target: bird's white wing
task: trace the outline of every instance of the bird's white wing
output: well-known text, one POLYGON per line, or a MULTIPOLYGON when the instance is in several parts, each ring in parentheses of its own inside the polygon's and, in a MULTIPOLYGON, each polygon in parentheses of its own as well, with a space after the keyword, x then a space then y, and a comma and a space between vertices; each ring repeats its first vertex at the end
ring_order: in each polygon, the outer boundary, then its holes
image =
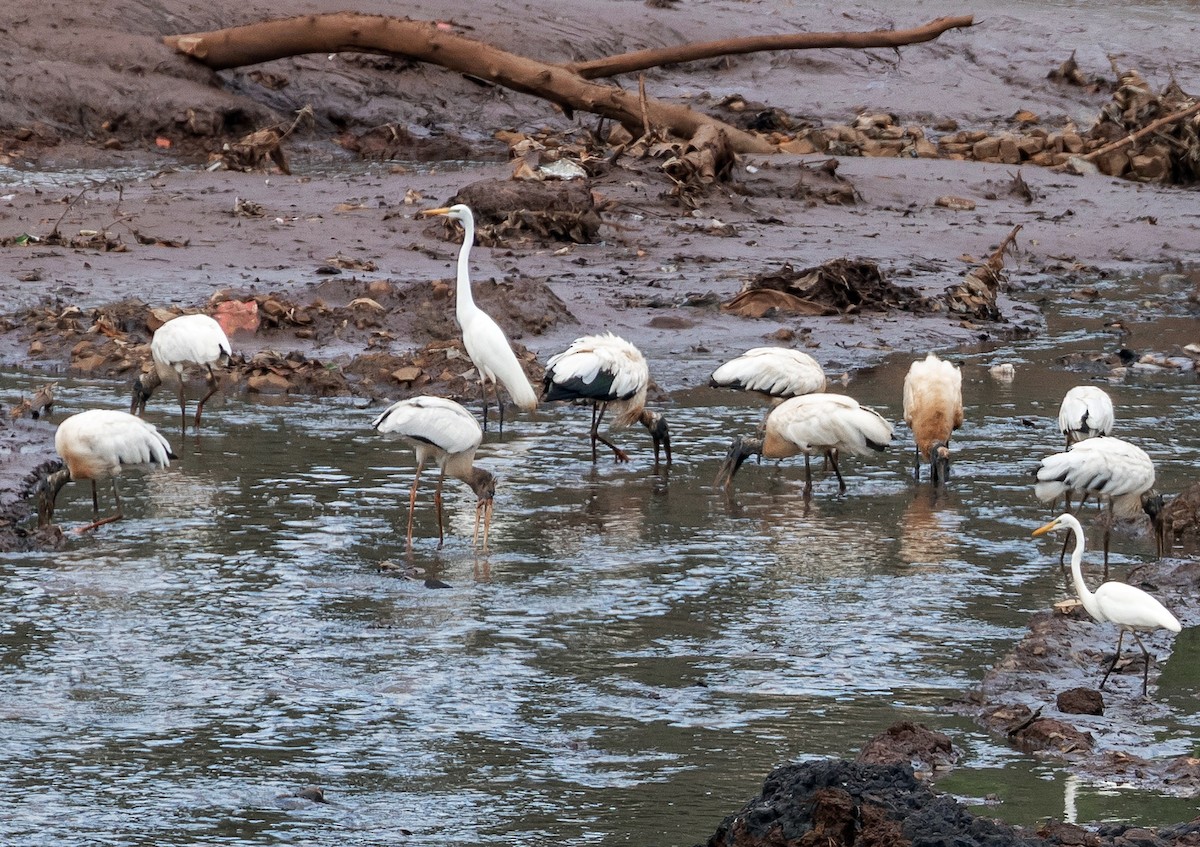
POLYGON ((230 343, 219 323, 207 315, 185 315, 173 319, 165 323, 156 331, 151 343, 152 357, 158 362, 169 365, 188 363, 206 364, 216 362, 223 356, 231 355, 230 343))
POLYGON ((762 347, 749 350, 740 356, 723 364, 712 373, 710 381, 714 386, 761 392, 774 397, 789 397, 824 391, 826 386, 826 377, 820 364, 808 354, 787 348, 762 347))
POLYGON ((646 390, 649 383, 649 372, 644 357, 633 345, 616 336, 609 334, 600 336, 587 336, 576 340, 567 350, 552 357, 546 366, 547 399, 563 399, 582 398, 606 401, 629 399, 646 390))
POLYGON ((501 383, 509 393, 516 405, 526 411, 531 411, 537 406, 537 397, 523 369, 503 331, 490 316, 477 309, 467 318, 462 326, 464 347, 476 368, 484 378, 501 383))
POLYGON ((88 456, 95 462, 108 465, 111 473, 119 472, 119 466, 146 464, 169 465, 171 450, 168 442, 153 425, 125 412, 110 410, 89 410, 65 419, 57 430, 55 440, 56 449, 65 459, 69 453, 88 456))
POLYGON ((1110 397, 1101 389, 1095 386, 1076 386, 1069 390, 1064 397, 1059 412, 1059 429, 1064 433, 1076 433, 1084 436, 1109 434, 1112 430, 1115 422, 1114 408, 1110 397))
POLYGON ((1178 633, 1182 628, 1179 620, 1155 598, 1144 591, 1128 584, 1119 582, 1107 582, 1100 586, 1094 594, 1099 609, 1105 619, 1124 626, 1149 629, 1162 628, 1178 633))
POLYGON ((768 426, 777 425, 785 438, 796 444, 818 449, 835 448, 863 455, 886 446, 893 437, 892 425, 873 410, 862 407, 852 398, 836 394, 812 394, 790 399, 775 409, 769 417, 768 426))
POLYGON ((423 396, 398 401, 374 419, 372 427, 382 433, 391 433, 436 446, 450 455, 477 448, 482 440, 482 431, 474 416, 458 403, 444 398, 428 396, 423 396))
POLYGON ((1155 473, 1152 461, 1142 449, 1121 439, 1108 437, 1077 442, 1067 451, 1054 454, 1043 459, 1036 472, 1035 494, 1041 501, 1049 501, 1069 490, 1078 493, 1084 492, 1115 497, 1142 493, 1154 485, 1155 473))

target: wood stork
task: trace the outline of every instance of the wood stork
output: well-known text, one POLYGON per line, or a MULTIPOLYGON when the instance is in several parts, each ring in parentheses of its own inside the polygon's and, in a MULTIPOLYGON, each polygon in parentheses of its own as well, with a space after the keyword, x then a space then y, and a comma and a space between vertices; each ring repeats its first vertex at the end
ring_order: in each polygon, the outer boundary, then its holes
POLYGON ((442 494, 444 480, 447 475, 465 482, 477 495, 475 530, 472 543, 478 544, 480 523, 483 523, 483 549, 487 550, 496 479, 489 471, 474 466, 475 453, 482 440, 482 429, 472 414, 457 402, 435 396, 420 396, 395 402, 373 420, 372 427, 380 433, 397 435, 415 451, 417 465, 409 497, 407 544, 411 550, 416 497, 422 470, 428 462, 435 461, 441 471, 435 493, 435 503, 439 534, 438 548, 442 547, 444 540, 442 494))
POLYGON ((475 304, 472 293, 469 271, 469 258, 475 232, 473 215, 469 207, 462 203, 453 206, 426 210, 420 214, 427 216, 444 216, 460 222, 464 231, 464 239, 458 254, 456 290, 456 318, 462 332, 463 344, 478 374, 483 403, 483 429, 487 428, 488 384, 492 385, 495 391, 500 420, 500 430, 503 431, 504 405, 499 393, 499 385, 503 385, 516 405, 524 411, 533 411, 538 403, 535 392, 503 331, 495 321, 475 304))
POLYGON ((951 362, 943 361, 931 351, 925 359, 913 362, 905 378, 903 386, 903 407, 904 419, 913 432, 916 448, 914 477, 919 479, 922 460, 930 462, 930 477, 935 486, 944 484, 949 477, 950 459, 949 444, 952 432, 963 425, 962 377, 961 370, 951 362))
POLYGON ((1160 493, 1152 491, 1142 497, 1142 508, 1150 517, 1156 541, 1157 554, 1160 558, 1171 553, 1174 542, 1185 536, 1193 536, 1200 535, 1200 483, 1193 483, 1167 502, 1160 493))
POLYGON ((52 519, 58 494, 66 483, 73 480, 91 480, 94 521, 76 531, 81 533, 124 518, 117 482, 117 478, 125 467, 149 465, 168 466, 170 459, 177 458, 166 440, 154 426, 124 411, 93 409, 73 415, 60 422, 55 435, 55 449, 64 462, 65 467, 48 475, 40 486, 37 499, 40 526, 48 525, 52 519), (116 511, 107 518, 100 518, 96 482, 106 478, 111 480, 116 511))
POLYGON ((777 347, 756 347, 719 366, 710 376, 710 385, 760 394, 777 402, 795 396, 824 392, 827 384, 826 376, 820 364, 810 355, 794 349, 777 347))
POLYGON ((1143 652, 1145 661, 1143 673, 1143 696, 1147 695, 1150 655, 1137 632, 1164 629, 1174 633, 1180 632, 1182 627, 1178 619, 1155 598, 1138 588, 1121 582, 1104 582, 1094 593, 1089 590, 1082 576, 1081 565, 1084 544, 1081 525, 1071 514, 1064 514, 1033 532, 1036 537, 1064 527, 1075 534, 1075 543, 1071 558, 1071 569, 1074 588, 1084 608, 1095 621, 1102 622, 1110 621, 1118 625, 1120 632, 1115 654, 1104 675, 1099 687, 1103 689, 1105 683, 1119 660, 1124 634, 1129 632, 1143 652))
POLYGON ((1142 509, 1142 497, 1152 489, 1155 479, 1154 465, 1147 453, 1137 446, 1118 438, 1104 437, 1075 442, 1067 451, 1053 454, 1043 459, 1036 470, 1035 496, 1043 502, 1052 502, 1060 496, 1066 497, 1068 504, 1072 492, 1082 497, 1095 496, 1100 503, 1107 503, 1108 518, 1104 531, 1104 578, 1108 577, 1108 554, 1112 524, 1116 515, 1128 517, 1137 515, 1142 509))
POLYGON ((837 452, 844 450, 860 456, 884 450, 893 438, 893 429, 890 423, 873 410, 859 405, 853 398, 838 394, 809 394, 788 399, 773 409, 767 417, 764 437, 751 439, 735 438, 717 477, 717 485, 728 488, 731 484, 733 477, 746 459, 755 454, 775 460, 801 454, 805 457, 805 497, 810 496, 812 488, 810 458, 814 453, 824 453, 831 463, 839 482, 839 493, 845 493, 846 485, 838 467, 837 452))
POLYGON ((153 369, 135 380, 130 414, 144 414, 146 402, 163 382, 177 382, 181 419, 181 432, 186 432, 187 421, 185 387, 185 372, 196 368, 203 371, 208 390, 197 405, 194 422, 196 429, 200 426, 203 407, 218 389, 218 381, 212 365, 227 365, 231 355, 231 348, 227 336, 217 321, 207 315, 195 314, 175 317, 163 324, 154 334, 151 344, 153 369))
POLYGON ((1110 434, 1114 425, 1115 416, 1113 403, 1108 394, 1098 387, 1089 385, 1074 386, 1065 394, 1060 407, 1058 420, 1060 431, 1064 434, 1067 450, 1075 442, 1097 436, 1105 436, 1110 434))
POLYGON ((629 462, 628 454, 598 432, 605 413, 611 408, 614 413, 613 428, 623 428, 639 421, 652 435, 656 465, 660 458, 660 446, 665 452, 666 465, 671 465, 672 455, 668 424, 661 414, 646 409, 645 405, 650 379, 648 367, 644 357, 634 345, 611 333, 579 337, 566 350, 550 357, 545 374, 543 399, 547 401, 580 400, 590 401, 592 408, 592 422, 590 432, 593 463, 597 461, 597 441, 612 449, 616 462, 629 462))

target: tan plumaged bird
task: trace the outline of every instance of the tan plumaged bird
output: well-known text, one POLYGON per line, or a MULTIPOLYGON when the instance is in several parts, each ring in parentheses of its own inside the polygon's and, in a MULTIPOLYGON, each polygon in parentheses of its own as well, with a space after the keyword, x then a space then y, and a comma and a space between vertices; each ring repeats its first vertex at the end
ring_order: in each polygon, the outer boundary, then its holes
POLYGON ((373 420, 372 427, 380 433, 397 435, 415 451, 417 465, 409 497, 407 544, 411 548, 416 497, 422 470, 428 462, 435 462, 441 470, 434 497, 439 533, 439 549, 444 541, 442 490, 445 477, 449 476, 467 483, 477 496, 475 531, 473 541, 477 545, 481 521, 483 526, 483 549, 487 549, 496 482, 495 477, 488 471, 474 465, 475 454, 482 441, 482 429, 472 414, 457 402, 435 396, 420 396, 396 402, 373 420))
POLYGON ((194 420, 195 428, 199 428, 205 403, 215 394, 219 386, 213 367, 227 365, 231 355, 230 343, 224 331, 216 320, 206 315, 196 314, 178 316, 164 323, 154 334, 151 343, 153 369, 135 380, 130 414, 144 414, 146 403, 158 387, 165 382, 173 383, 177 387, 181 416, 181 432, 185 432, 187 424, 186 403, 186 379, 189 371, 198 370, 204 377, 209 391, 198 402, 194 420))
POLYGON ((1068 450, 1074 442, 1094 437, 1109 435, 1113 430, 1115 419, 1114 405, 1108 394, 1097 386, 1083 385, 1073 387, 1066 393, 1060 406, 1058 421, 1060 430, 1064 434, 1068 450))
POLYGON ((775 407, 767 417, 764 438, 735 438, 716 480, 716 485, 728 488, 735 474, 747 458, 756 454, 771 459, 780 459, 802 454, 805 458, 805 496, 810 495, 812 487, 810 459, 813 454, 823 454, 829 459, 839 482, 839 491, 844 494, 846 485, 839 468, 837 454, 842 450, 860 456, 884 450, 893 438, 893 426, 874 410, 862 406, 852 398, 843 394, 806 394, 792 398, 775 407))
POLYGON ((931 481, 936 485, 943 485, 948 480, 950 464, 949 445, 952 433, 961 427, 964 421, 961 370, 951 362, 943 361, 931 351, 926 358, 912 363, 904 381, 903 390, 903 406, 904 420, 912 430, 916 447, 915 478, 919 479, 922 461, 929 462, 931 481))
POLYGON ((1086 611, 1098 622, 1113 622, 1121 628, 1115 654, 1100 684, 1101 690, 1118 661, 1125 632, 1129 632, 1143 652, 1145 661, 1143 673, 1143 696, 1147 695, 1150 655, 1137 632, 1164 629, 1174 633, 1180 632, 1182 627, 1178 619, 1155 598, 1142 590, 1122 582, 1104 582, 1094 593, 1089 590, 1082 576, 1081 563, 1084 546, 1081 525, 1071 514, 1064 514, 1033 532, 1037 536, 1059 529, 1066 529, 1075 534, 1075 544, 1071 559, 1071 571, 1075 591, 1086 611))
POLYGON ((503 432, 504 408, 498 385, 503 385, 516 405, 524 411, 533 411, 537 404, 536 394, 502 329, 491 317, 476 305, 472 295, 469 268, 469 257, 475 234, 474 219, 470 208, 460 203, 452 206, 427 210, 420 214, 427 216, 443 216, 459 221, 464 231, 464 239, 458 254, 456 288, 456 318, 462 332, 463 344, 477 372, 483 401, 483 429, 487 428, 488 386, 492 386, 499 409, 500 429, 503 432))
POLYGON ((593 462, 597 461, 597 441, 611 448, 618 463, 629 461, 629 455, 598 431, 606 411, 611 409, 614 413, 613 428, 624 428, 636 422, 640 423, 651 433, 656 465, 659 461, 661 447, 665 452, 666 465, 670 466, 672 459, 671 444, 667 421, 661 414, 645 408, 650 379, 648 366, 642 353, 631 343, 611 333, 578 337, 566 350, 555 355, 548 361, 544 379, 544 400, 549 401, 579 400, 590 401, 592 408, 592 422, 590 436, 593 462))
POLYGON ((58 494, 68 481, 87 480, 91 482, 94 521, 76 531, 81 533, 124 518, 117 480, 124 468, 140 466, 168 466, 170 459, 177 458, 164 437, 150 424, 133 415, 122 411, 97 409, 81 412, 67 418, 59 424, 55 437, 55 449, 65 464, 64 468, 49 475, 43 482, 38 493, 39 526, 51 523, 58 494), (96 482, 103 479, 111 480, 115 504, 114 514, 100 519, 96 482))

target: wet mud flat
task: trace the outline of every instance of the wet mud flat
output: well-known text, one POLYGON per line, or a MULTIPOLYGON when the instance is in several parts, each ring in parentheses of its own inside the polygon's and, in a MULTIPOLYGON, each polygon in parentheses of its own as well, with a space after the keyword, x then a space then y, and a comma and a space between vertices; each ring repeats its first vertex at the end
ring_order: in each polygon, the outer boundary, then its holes
MULTIPOLYGON (((130 382, 147 361, 149 333, 169 314, 253 303, 257 322, 233 338, 240 358, 224 389, 257 394, 353 395, 378 401, 427 390, 471 399, 474 389, 450 318, 457 233, 418 217, 418 209, 447 202, 470 184, 508 179, 514 167, 491 128, 551 123, 554 136, 570 138, 580 128, 534 104, 463 81, 404 77, 411 98, 397 96, 387 61, 364 56, 338 63, 347 87, 326 81, 321 59, 301 59, 239 79, 236 96, 199 71, 170 77, 119 73, 118 67, 154 67, 160 29, 202 29, 301 10, 301 4, 212 4, 202 10, 117 5, 112 14, 136 39, 97 38, 130 51, 104 68, 123 84, 89 88, 91 110, 123 129, 104 138, 76 125, 78 80, 91 78, 92 67, 40 82, 35 99, 28 75, 15 80, 4 127, 4 156, 24 169, 9 176, 0 210, 0 289, 6 301, 0 357, 47 373, 130 382), (221 131, 235 137, 300 106, 308 98, 362 126, 405 118, 422 128, 420 158, 471 160, 470 166, 363 165, 329 142, 329 124, 289 149, 293 174, 202 170, 218 131, 194 132, 197 113, 239 116, 221 131), (40 182, 35 172, 80 164, 96 175, 123 169, 129 176, 94 184, 62 175, 40 182), (153 136, 188 127, 189 143, 157 148, 153 136), (166 115, 146 110, 154 88, 165 90, 166 115)), ((587 179, 600 223, 585 241, 512 231, 474 249, 472 267, 477 299, 509 330, 534 380, 546 358, 583 333, 612 328, 646 352, 662 395, 704 382, 713 365, 749 347, 771 342, 805 347, 834 371, 866 367, 891 351, 945 346, 1039 330, 1038 297, 1055 297, 1094 278, 1147 271, 1185 273, 1200 261, 1195 191, 1032 167, 1020 169, 1021 191, 1011 165, 946 160, 845 157, 830 171, 825 155, 784 154, 740 160, 730 184, 716 186, 692 209, 679 204, 652 163, 620 159, 587 179), (874 261, 912 300, 799 315, 769 305, 753 318, 723 310, 750 282, 850 258, 874 261), (1005 261, 992 315, 904 306, 945 297, 1019 225, 1022 233, 1005 261)), ((736 92, 809 121, 845 121, 856 109, 894 110, 930 126, 946 119, 994 128, 1025 108, 1061 123, 1105 106, 1107 94, 1051 85, 1044 77, 1067 56, 1043 36, 1065 18, 1076 30, 1084 66, 1104 70, 1093 26, 1117 32, 1127 59, 1157 82, 1196 70, 1194 58, 1167 59, 1157 27, 1115 27, 1110 16, 1058 11, 1053 22, 1008 10, 966 35, 888 67, 841 53, 816 60, 770 57, 655 72, 651 81, 689 97, 736 92)), ((769 778, 762 797, 721 827, 710 844, 851 843, 862 836, 881 843, 1194 843, 1194 829, 1052 829, 1032 834, 974 817, 898 768, 832 763, 784 768, 769 778)), ((1151 761, 1103 751, 1105 732, 1153 732, 1157 707, 1137 699, 1134 667, 1112 678, 1104 716, 1063 715, 1048 705, 1066 687, 1088 687, 1105 657, 1079 618, 1047 612, 1034 618, 1029 635, 989 673, 980 691, 959 706, 1000 736, 1077 762, 1082 772, 1195 791, 1194 763, 1186 757, 1151 761)), ((0 547, 45 542, 29 534, 29 495, 52 458, 50 422, 6 418, 0 448, 0 547)), ((607 53, 630 32, 656 32, 641 24, 642 4, 625 4, 601 24, 534 3, 531 21, 481 20, 510 46, 549 54, 566 41, 607 53)), ((690 40, 748 24, 746 4, 711 3, 703 15, 677 15, 657 38, 690 40)), ((1170 562, 1138 573, 1189 622, 1196 620, 1191 566, 1170 562)), ((36 59, 61 52, 69 33, 14 19, 5 26, 36 59)), ((795 24, 829 30, 847 28, 842 12, 831 7, 795 24)), ((889 25, 889 13, 858 8, 851 24, 889 25)), ((52 0, 46 18, 71 20, 68 5, 52 0)), ((458 6, 458 17, 499 12, 458 6)))

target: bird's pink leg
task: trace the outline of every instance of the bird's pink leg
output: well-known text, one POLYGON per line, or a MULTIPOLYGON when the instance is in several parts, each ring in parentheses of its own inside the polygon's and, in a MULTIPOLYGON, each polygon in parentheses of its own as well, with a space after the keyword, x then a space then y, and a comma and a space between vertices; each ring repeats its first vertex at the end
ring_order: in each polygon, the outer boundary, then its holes
POLYGON ((601 442, 613 450, 615 461, 619 463, 629 462, 629 455, 604 436, 599 433, 599 427, 607 408, 607 403, 599 404, 599 414, 596 413, 597 406, 593 405, 593 420, 591 432, 593 463, 597 461, 596 441, 601 442))
POLYGON ((209 391, 200 399, 194 419, 195 430, 200 429, 202 411, 205 404, 217 391, 218 387, 218 383, 215 375, 212 370, 211 365, 209 365, 206 381, 209 387, 209 391))
POLYGON ((408 517, 407 536, 407 545, 410 552, 412 547, 414 514, 419 480, 423 467, 423 463, 418 463, 410 492, 408 517))

